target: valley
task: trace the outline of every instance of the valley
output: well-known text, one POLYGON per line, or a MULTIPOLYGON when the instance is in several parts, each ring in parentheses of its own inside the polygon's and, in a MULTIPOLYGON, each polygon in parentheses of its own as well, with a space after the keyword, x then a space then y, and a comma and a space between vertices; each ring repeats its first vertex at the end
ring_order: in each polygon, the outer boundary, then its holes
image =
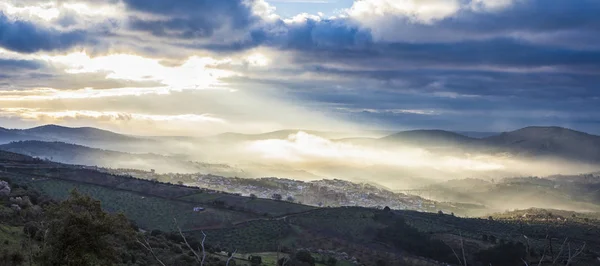
MULTIPOLYGON (((477 177, 463 178, 434 178, 418 186, 388 187, 367 176, 363 179, 324 178, 318 175, 303 179, 274 176, 256 176, 260 171, 248 171, 245 167, 258 164, 218 161, 207 163, 192 160, 192 154, 167 154, 109 150, 84 146, 83 137, 77 137, 78 130, 71 135, 73 143, 62 142, 42 134, 33 139, 25 139, 0 145, 0 178, 14 185, 36 191, 54 201, 71 200, 72 190, 100 201, 103 209, 111 213, 122 213, 139 227, 139 232, 158 238, 180 230, 192 241, 200 241, 206 233, 206 243, 214 249, 209 254, 217 259, 229 257, 216 250, 235 251, 245 255, 236 259, 241 262, 253 255, 262 254, 266 260, 273 260, 273 256, 292 256, 300 251, 306 251, 326 262, 330 257, 346 265, 373 265, 384 262, 394 265, 435 265, 456 264, 454 250, 463 250, 467 255, 464 259, 475 265, 495 261, 499 265, 508 265, 525 260, 532 262, 559 259, 567 254, 548 253, 548 249, 561 250, 561 240, 581 249, 576 265, 594 265, 599 256, 600 214, 600 175, 595 171, 542 176, 512 176, 502 171, 462 171, 477 177), (515 255, 497 257, 505 252, 515 255)), ((428 153, 446 154, 451 150, 456 157, 456 149, 466 152, 489 152, 491 145, 483 149, 473 138, 443 131, 421 132, 398 133, 380 140, 362 139, 362 146, 372 141, 395 142, 387 145, 426 148, 428 153)), ((513 152, 513 147, 502 148, 501 153, 511 153, 508 157, 525 159, 543 155, 527 144, 528 152, 513 152)), ((320 172, 308 164, 299 164, 286 171, 320 172)), ((240 136, 230 135, 224 140, 213 141, 211 145, 231 145, 240 136)), ((366 173, 373 174, 384 167, 373 165, 361 169, 366 173)), ((419 177, 402 171, 394 174, 410 179, 419 177)), ((265 145, 269 144, 255 135, 251 139, 265 145)), ((356 140, 352 138, 331 140, 344 143, 356 140)), ((562 147, 558 143, 544 146, 548 149, 562 147)), ((263 171, 280 165, 262 165, 263 171)), ((9 198, 23 197, 13 191, 9 198)), ((120 140, 127 142, 136 137, 128 136, 120 140)), ((168 146, 160 140, 156 147, 168 146)), ((563 141, 553 135, 552 141, 563 141)))

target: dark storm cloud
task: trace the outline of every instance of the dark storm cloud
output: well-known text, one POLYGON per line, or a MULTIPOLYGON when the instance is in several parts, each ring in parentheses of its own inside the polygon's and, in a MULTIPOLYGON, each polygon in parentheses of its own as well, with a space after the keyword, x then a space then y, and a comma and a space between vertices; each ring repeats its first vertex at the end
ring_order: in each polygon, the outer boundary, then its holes
MULTIPOLYGON (((181 46, 187 52, 198 49, 227 55, 257 47, 268 47, 273 63, 263 72, 250 68, 238 70, 242 75, 227 80, 233 87, 251 90, 274 90, 303 104, 320 104, 324 109, 360 120, 374 119, 386 124, 399 124, 411 127, 454 127, 466 130, 496 129, 497 124, 523 125, 534 124, 578 125, 585 128, 597 122, 600 115, 600 20, 600 0, 521 0, 506 8, 492 11, 476 11, 465 8, 446 18, 425 24, 400 15, 370 19, 378 23, 371 24, 352 16, 332 19, 307 19, 302 22, 287 23, 280 19, 266 20, 252 13, 251 1, 231 0, 122 0, 126 8, 126 23, 105 39, 106 46, 121 41, 137 52, 162 56, 181 46), (291 66, 278 62, 277 51, 292 56, 291 66), (397 110, 414 110, 414 114, 397 110), (478 128, 468 125, 485 125, 478 128), (133 36, 140 39, 125 39, 133 36)), ((86 34, 82 32, 62 32, 28 22, 12 21, 1 15, 0 20, 0 46, 16 51, 30 53, 36 51, 66 49, 86 41, 86 34)), ((32 71, 36 68, 29 62, 8 62, 0 62, 1 69, 14 65, 32 71)), ((64 15, 58 23, 64 27, 77 25, 77 17, 64 15)), ((58 78, 52 73, 50 79, 59 84, 72 82, 76 88, 86 83, 58 78)), ((40 86, 44 77, 31 75, 32 80, 21 86, 40 86)), ((105 82, 98 87, 119 85, 105 82)), ((102 72, 92 80, 100 82, 102 72)))
POLYGON ((17 70, 26 69, 33 70, 41 68, 44 66, 44 63, 38 61, 30 60, 7 59, 6 59, 0 59, 0 72, 6 73, 7 72, 17 70))
POLYGON ((448 28, 460 29, 466 31, 489 33, 491 31, 498 32, 523 31, 540 32, 566 30, 587 30, 600 31, 600 24, 597 15, 600 10, 600 2, 595 0, 558 0, 550 2, 546 0, 530 0, 528 1, 517 1, 511 6, 499 12, 464 12, 456 17, 447 19, 439 23, 448 28))
POLYGON ((106 77, 109 73, 105 72, 83 73, 71 74, 65 75, 63 69, 57 69, 43 61, 39 60, 30 60, 0 59, 0 87, 9 90, 25 91, 34 88, 51 88, 63 90, 74 90, 87 88, 104 89, 131 87, 139 88, 163 86, 159 82, 147 81, 135 81, 129 80, 107 79, 106 77))
POLYGON ((304 50, 327 49, 343 49, 347 48, 360 49, 366 49, 372 42, 372 36, 368 31, 359 29, 355 26, 349 25, 345 21, 331 20, 316 21, 309 18, 305 23, 295 24, 288 25, 288 29, 286 34, 283 38, 283 48, 304 50))
POLYGON ((62 50, 70 48, 76 45, 86 42, 86 34, 82 31, 75 31, 61 32, 50 28, 46 28, 28 21, 14 20, 9 19, 4 13, 0 12, 0 46, 7 49, 23 53, 33 53, 39 51, 47 51, 62 50))
POLYGON ((304 22, 300 23, 287 24, 282 21, 277 21, 259 28, 249 30, 249 38, 242 41, 227 43, 200 45, 199 47, 221 52, 227 52, 247 49, 259 46, 265 46, 283 50, 292 50, 301 52, 322 51, 328 52, 335 51, 342 49, 362 50, 371 46, 373 42, 372 37, 368 29, 360 29, 359 27, 349 24, 344 20, 320 20, 308 19, 304 22))
POLYGON ((233 29, 245 29, 258 20, 252 13, 251 8, 239 0, 183 0, 177 1, 155 0, 123 0, 128 9, 159 16, 156 18, 141 18, 134 16, 129 17, 130 27, 134 30, 138 30, 147 32, 159 37, 174 37, 186 39, 211 37, 215 31, 225 27, 233 29))

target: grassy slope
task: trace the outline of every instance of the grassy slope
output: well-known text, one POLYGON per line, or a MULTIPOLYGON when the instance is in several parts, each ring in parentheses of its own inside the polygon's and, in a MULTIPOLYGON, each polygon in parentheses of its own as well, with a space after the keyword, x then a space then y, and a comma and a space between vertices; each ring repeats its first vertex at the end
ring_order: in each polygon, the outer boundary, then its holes
POLYGON ((112 212, 122 212, 135 221, 143 228, 156 229, 170 231, 174 229, 174 223, 173 218, 176 218, 183 230, 205 227, 218 226, 224 226, 226 221, 242 221, 250 217, 243 213, 226 210, 218 210, 208 207, 205 212, 193 212, 194 204, 170 200, 126 191, 116 190, 99 186, 84 184, 79 184, 71 182, 58 180, 48 180, 44 181, 30 183, 34 187, 56 199, 66 199, 72 189, 76 189, 80 192, 90 196, 101 201, 105 209, 112 212))

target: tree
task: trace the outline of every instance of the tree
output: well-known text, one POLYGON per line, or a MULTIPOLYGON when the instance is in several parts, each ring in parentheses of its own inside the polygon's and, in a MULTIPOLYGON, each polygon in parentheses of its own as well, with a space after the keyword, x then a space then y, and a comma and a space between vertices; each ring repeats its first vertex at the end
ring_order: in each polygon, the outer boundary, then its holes
POLYGON ((386 206, 385 206, 383 210, 386 212, 387 212, 391 211, 390 207, 386 206))
POLYGON ((45 240, 47 244, 41 253, 40 259, 41 265, 112 265, 119 261, 115 244, 117 238, 131 238, 134 233, 127 219, 121 214, 116 215, 107 213, 102 210, 100 202, 89 197, 79 194, 75 189, 71 193, 70 198, 50 208, 48 212, 49 218, 48 236, 45 240))
POLYGON ((273 194, 271 198, 275 200, 282 200, 282 198, 283 198, 281 194, 276 193, 274 194, 273 194))
POLYGON ((337 263, 337 259, 333 257, 329 257, 325 264, 329 266, 335 266, 337 263))
POLYGON ((522 265, 522 259, 527 255, 525 246, 522 243, 518 242, 516 243, 509 243, 501 244, 492 248, 485 250, 483 250, 475 254, 476 259, 484 265, 505 266, 522 265))
POLYGON ((315 264, 315 260, 312 256, 310 252, 303 250, 299 251, 295 254, 295 260, 299 262, 305 263, 309 265, 314 266, 315 264))
POLYGON ((254 194, 250 194, 250 198, 253 199, 257 199, 257 196, 254 194))
POLYGON ((289 196, 285 199, 290 202, 294 202, 296 200, 291 196, 289 196))
POLYGON ((248 259, 250 262, 252 266, 259 265, 263 264, 262 263, 262 258, 263 257, 259 256, 252 255, 248 257, 248 259))

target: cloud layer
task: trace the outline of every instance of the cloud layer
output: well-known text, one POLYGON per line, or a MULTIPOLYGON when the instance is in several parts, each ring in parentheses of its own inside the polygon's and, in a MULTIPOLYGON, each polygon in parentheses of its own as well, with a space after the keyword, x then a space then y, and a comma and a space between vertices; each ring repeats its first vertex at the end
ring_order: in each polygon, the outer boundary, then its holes
MULTIPOLYGON (((147 114, 155 117, 214 114, 233 124, 246 125, 239 131, 284 128, 317 128, 335 123, 346 126, 358 125, 373 128, 443 128, 461 130, 507 130, 531 124, 554 124, 600 133, 600 94, 598 90, 600 65, 600 2, 592 0, 559 0, 551 3, 541 0, 358 0, 329 18, 320 13, 281 17, 267 0, 193 0, 177 1, 155 0, 114 0, 101 2, 84 0, 52 1, 25 0, 0 2, 0 105, 5 108, 42 108, 44 113, 84 112, 147 114), (157 100, 172 103, 185 103, 193 106, 159 104, 157 100)), ((8 122, 19 127, 13 116, 8 122)))

